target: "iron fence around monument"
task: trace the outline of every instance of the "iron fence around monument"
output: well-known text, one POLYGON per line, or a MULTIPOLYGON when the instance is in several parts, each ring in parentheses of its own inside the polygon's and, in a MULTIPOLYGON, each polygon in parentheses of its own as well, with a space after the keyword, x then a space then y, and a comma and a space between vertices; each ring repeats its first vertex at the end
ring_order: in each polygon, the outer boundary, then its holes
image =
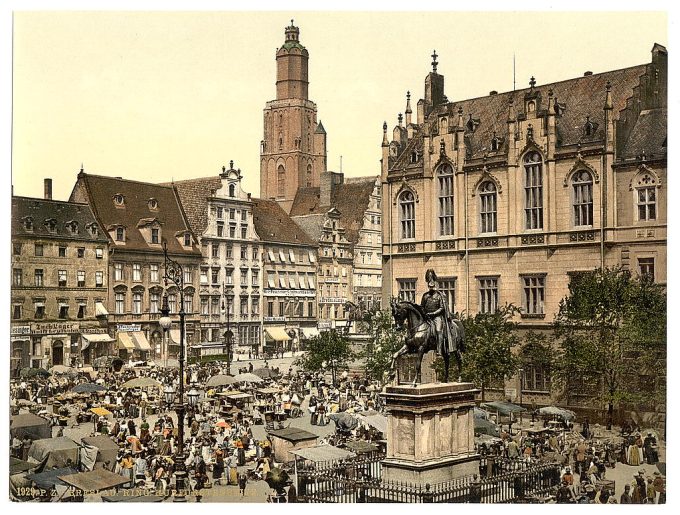
POLYGON ((560 475, 560 465, 556 463, 540 463, 517 460, 507 460, 506 466, 514 466, 515 468, 487 478, 467 477, 431 485, 416 484, 394 481, 381 481, 379 474, 365 474, 366 465, 375 466, 375 458, 371 460, 362 460, 361 466, 353 467, 351 462, 344 462, 341 467, 327 466, 320 470, 304 469, 298 471, 298 497, 300 502, 319 503, 494 503, 535 502, 554 493, 559 485, 560 475))

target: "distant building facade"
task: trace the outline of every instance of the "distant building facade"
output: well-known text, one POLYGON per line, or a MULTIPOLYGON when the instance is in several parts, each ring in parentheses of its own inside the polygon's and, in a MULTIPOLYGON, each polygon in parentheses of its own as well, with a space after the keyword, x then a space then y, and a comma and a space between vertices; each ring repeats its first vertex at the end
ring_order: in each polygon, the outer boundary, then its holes
MULTIPOLYGON (((407 99, 405 124, 401 115, 389 138, 384 124, 382 149, 383 249, 383 299, 395 295, 417 302, 426 290, 425 269, 434 268, 439 276, 439 288, 448 296, 451 312, 490 312, 509 302, 521 308, 520 327, 539 330, 549 327, 574 273, 617 264, 633 272, 651 276, 658 283, 666 283, 667 175, 667 50, 655 44, 650 63, 539 86, 532 76, 529 88, 461 101, 449 101, 444 94, 444 77, 437 73, 436 53, 433 57, 433 70, 426 76, 424 98, 418 101, 416 119, 412 119, 410 94, 407 99)), ((517 377, 506 383, 505 396, 514 398, 520 389, 525 390, 524 402, 549 403, 549 370, 541 370, 527 363, 522 386, 517 377)))
POLYGON ((229 169, 223 168, 219 176, 174 182, 192 230, 199 239, 202 257, 199 285, 201 328, 200 339, 196 346, 202 355, 226 353, 226 335, 230 335, 231 342, 246 353, 257 354, 261 348, 262 334, 262 247, 253 222, 253 199, 241 187, 242 176, 240 169, 234 169, 232 160, 229 169))
POLYGON ((168 256, 183 267, 184 307, 186 314, 186 342, 189 347, 200 337, 200 324, 197 297, 201 260, 201 254, 198 243, 187 222, 177 194, 173 187, 89 174, 81 170, 70 197, 71 202, 88 203, 108 239, 110 248, 108 282, 109 325, 116 336, 119 354, 126 359, 150 359, 161 360, 178 354, 180 342, 179 316, 181 293, 176 285, 165 281, 163 243, 167 242, 168 256), (166 335, 158 323, 164 295, 167 295, 171 318, 176 324, 166 335))
POLYGON ((25 367, 49 367, 56 365, 90 364, 93 358, 108 354, 113 340, 107 333, 108 246, 108 241, 87 204, 51 200, 51 179, 45 179, 45 198, 12 197, 12 246, 11 321, 10 325, 11 367, 14 372, 25 367))

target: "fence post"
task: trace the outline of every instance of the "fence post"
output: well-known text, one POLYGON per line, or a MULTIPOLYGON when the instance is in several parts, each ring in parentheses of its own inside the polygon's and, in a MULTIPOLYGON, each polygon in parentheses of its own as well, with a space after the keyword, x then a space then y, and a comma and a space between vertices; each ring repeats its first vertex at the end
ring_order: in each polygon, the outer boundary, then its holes
POLYGON ((425 503, 432 503, 433 501, 433 494, 430 490, 431 486, 428 482, 425 486, 425 492, 422 493, 422 502, 425 503))
POLYGON ((476 474, 475 474, 470 484, 469 495, 469 503, 481 503, 482 499, 481 490, 481 483, 476 474))

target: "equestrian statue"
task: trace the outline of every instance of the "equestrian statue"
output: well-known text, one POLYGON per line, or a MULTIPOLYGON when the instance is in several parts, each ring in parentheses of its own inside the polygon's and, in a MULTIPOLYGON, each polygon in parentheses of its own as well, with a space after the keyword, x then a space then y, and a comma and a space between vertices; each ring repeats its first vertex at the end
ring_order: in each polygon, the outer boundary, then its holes
POLYGON ((423 296, 420 305, 408 301, 392 299, 391 304, 392 313, 397 326, 400 330, 406 325, 407 334, 404 345, 392 357, 390 368, 390 379, 394 378, 396 371, 395 367, 397 358, 405 354, 417 354, 416 376, 413 382, 413 386, 421 382, 421 372, 423 356, 430 350, 434 350, 443 357, 445 367, 444 382, 448 382, 450 357, 453 353, 456 360, 458 369, 458 381, 461 382, 462 354, 465 350, 465 337, 463 325, 459 320, 452 318, 449 312, 447 300, 443 293, 436 289, 437 277, 433 269, 427 269, 425 279, 428 285, 428 290, 423 296))

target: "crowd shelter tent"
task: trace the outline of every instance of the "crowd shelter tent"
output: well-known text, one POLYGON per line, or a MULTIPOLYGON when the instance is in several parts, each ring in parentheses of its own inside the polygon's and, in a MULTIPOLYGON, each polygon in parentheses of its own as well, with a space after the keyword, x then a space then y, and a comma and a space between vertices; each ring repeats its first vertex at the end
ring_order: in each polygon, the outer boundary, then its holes
POLYGON ((12 437, 23 439, 25 435, 34 440, 41 439, 48 439, 52 437, 52 429, 50 421, 37 415, 29 413, 12 416, 10 422, 10 432, 12 437))
POLYGON ((518 405, 505 401, 495 401, 491 402, 482 403, 481 407, 491 413, 496 413, 496 422, 500 422, 500 417, 506 417, 510 422, 514 421, 517 414, 528 411, 526 409, 518 405))
POLYGON ((58 437, 56 438, 47 438, 34 441, 29 450, 29 459, 41 463, 45 461, 44 469, 49 469, 55 467, 66 467, 69 458, 74 467, 79 463, 79 445, 72 440, 66 437, 58 437))
POLYGON ((292 451, 298 450, 315 446, 317 442, 318 436, 305 430, 293 427, 289 427, 283 429, 275 430, 268 432, 272 442, 272 448, 275 460, 281 463, 287 463, 294 460, 295 456, 292 451))
POLYGON ((103 435, 98 436, 84 437, 80 440, 82 444, 89 447, 93 447, 97 449, 97 453, 94 468, 100 468, 108 461, 112 464, 116 463, 119 446, 107 436, 103 435))

